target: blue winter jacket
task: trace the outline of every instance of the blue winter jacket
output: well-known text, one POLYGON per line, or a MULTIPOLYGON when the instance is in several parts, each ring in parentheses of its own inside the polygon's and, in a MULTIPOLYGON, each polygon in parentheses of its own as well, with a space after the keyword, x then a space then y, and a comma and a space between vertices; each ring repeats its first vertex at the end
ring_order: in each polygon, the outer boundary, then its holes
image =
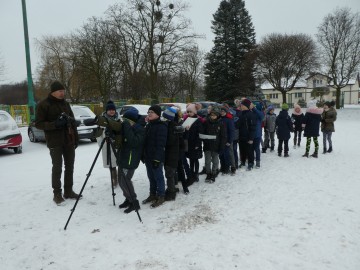
POLYGON ((253 113, 255 114, 256 118, 256 125, 255 134, 255 138, 261 138, 262 136, 262 122, 264 118, 264 113, 260 110, 258 110, 255 106, 253 109, 253 113))

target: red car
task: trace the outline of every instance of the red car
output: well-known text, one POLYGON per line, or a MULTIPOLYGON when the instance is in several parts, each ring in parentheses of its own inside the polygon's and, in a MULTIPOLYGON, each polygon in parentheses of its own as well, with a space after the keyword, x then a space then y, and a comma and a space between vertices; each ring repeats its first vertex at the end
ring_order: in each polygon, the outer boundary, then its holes
POLYGON ((22 136, 20 131, 15 121, 10 114, 5 111, 1 110, 0 111, 0 148, 4 148, 13 149, 15 153, 22 153, 22 136))

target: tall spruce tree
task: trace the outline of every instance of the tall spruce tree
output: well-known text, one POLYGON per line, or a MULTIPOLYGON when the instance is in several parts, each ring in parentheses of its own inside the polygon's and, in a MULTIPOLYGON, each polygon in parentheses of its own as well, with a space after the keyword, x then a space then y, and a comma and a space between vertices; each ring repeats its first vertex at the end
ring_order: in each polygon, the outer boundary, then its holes
POLYGON ((254 67, 255 31, 249 14, 246 8, 243 0, 223 0, 215 14, 213 15, 212 30, 215 35, 214 46, 206 58, 207 62, 205 66, 205 94, 207 99, 219 101, 232 100, 236 97, 242 95, 251 95, 255 90, 254 67))

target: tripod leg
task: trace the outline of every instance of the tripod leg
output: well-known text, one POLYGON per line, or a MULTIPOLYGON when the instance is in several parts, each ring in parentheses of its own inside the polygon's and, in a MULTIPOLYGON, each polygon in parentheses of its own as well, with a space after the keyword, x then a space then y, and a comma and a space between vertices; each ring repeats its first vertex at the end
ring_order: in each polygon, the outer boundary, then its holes
MULTIPOLYGON (((139 213, 138 209, 135 208, 135 212, 136 212, 140 222, 143 223, 139 213)), ((122 169, 120 169, 118 170, 122 177, 125 179, 126 177, 122 169)), ((116 153, 115 147, 111 141, 110 143, 111 147, 114 152, 115 153, 116 153)), ((131 202, 134 202, 134 198, 132 197, 131 193, 132 192, 128 192, 131 198, 131 202)), ((126 186, 128 190, 129 191, 130 189, 127 182, 125 180, 126 186)), ((117 160, 119 156, 115 155, 116 157, 117 160)))
MULTIPOLYGON (((115 197, 116 193, 114 192, 114 188, 112 180, 113 178, 112 163, 111 154, 111 150, 110 146, 112 145, 111 139, 108 137, 106 137, 105 140, 106 140, 107 148, 107 164, 109 165, 110 173, 110 179, 112 192, 113 202, 114 207, 115 205, 115 197)), ((114 153, 116 153, 115 150, 114 153)))
POLYGON ((105 142, 105 139, 102 140, 104 141, 102 141, 98 151, 95 157, 90 169, 88 173, 85 181, 81 189, 77 199, 72 209, 71 208, 71 212, 64 228, 65 231, 71 218, 74 212, 79 200, 84 189, 90 176, 96 162, 100 153, 105 142))

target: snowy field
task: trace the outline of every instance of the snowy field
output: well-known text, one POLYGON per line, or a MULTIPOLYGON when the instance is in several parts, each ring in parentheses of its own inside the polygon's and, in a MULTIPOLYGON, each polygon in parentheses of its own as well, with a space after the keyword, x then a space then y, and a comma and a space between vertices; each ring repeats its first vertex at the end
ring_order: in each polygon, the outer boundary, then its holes
MULTIPOLYGON (((16 154, 7 150, 0 150, 0 208, 1 218, 0 241, 1 245, 0 268, 5 270, 34 269, 53 270, 96 269, 171 269, 208 270, 212 269, 281 270, 360 270, 360 106, 348 106, 339 111, 333 136, 333 153, 322 155, 322 136, 319 137, 320 148, 319 158, 303 158, 305 143, 303 138, 300 149, 290 149, 290 158, 278 157, 276 152, 262 154, 261 168, 250 171, 237 171, 236 176, 220 176, 214 184, 206 184, 202 175, 199 182, 191 186, 189 195, 184 195, 181 190, 174 202, 168 202, 154 210, 144 204, 139 212, 144 223, 140 223, 136 213, 124 214, 117 206, 124 200, 120 188, 116 188, 116 207, 112 200, 109 171, 103 168, 100 156, 84 189, 83 198, 78 204, 66 230, 65 225, 75 201, 67 200, 64 205, 58 206, 52 201, 51 176, 51 162, 48 150, 44 143, 31 143, 26 134, 26 128, 22 128, 23 138, 23 154, 16 154)), ((77 147, 73 189, 79 193, 98 148, 97 144, 84 141, 77 147)), ((134 184, 139 200, 145 199, 150 191, 144 165, 142 163, 134 176, 134 184)))

